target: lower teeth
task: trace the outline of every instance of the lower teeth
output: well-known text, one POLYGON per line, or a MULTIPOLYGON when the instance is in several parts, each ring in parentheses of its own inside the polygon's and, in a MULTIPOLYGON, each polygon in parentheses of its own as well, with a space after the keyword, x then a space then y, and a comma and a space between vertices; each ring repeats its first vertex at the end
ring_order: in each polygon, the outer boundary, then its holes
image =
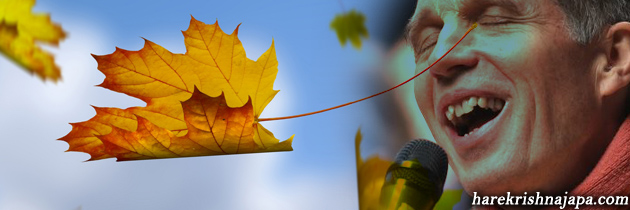
POLYGON ((475 128, 475 129, 463 135, 466 136, 471 135, 478 130, 479 130, 479 128, 475 128))

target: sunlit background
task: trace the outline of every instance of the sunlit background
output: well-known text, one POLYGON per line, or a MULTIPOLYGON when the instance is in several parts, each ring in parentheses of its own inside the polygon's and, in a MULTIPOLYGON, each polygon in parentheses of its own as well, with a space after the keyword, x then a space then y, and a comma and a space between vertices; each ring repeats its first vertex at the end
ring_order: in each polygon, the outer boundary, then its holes
MULTIPOLYGON (((398 149, 407 141, 417 137, 431 138, 413 97, 413 85, 409 84, 391 93, 348 107, 308 117, 262 123, 280 139, 284 140, 295 134, 292 152, 288 152, 121 162, 110 159, 88 162, 89 154, 65 151, 68 143, 56 140, 72 130, 68 123, 88 120, 96 114, 91 106, 126 108, 132 106, 145 106, 140 100, 95 86, 105 79, 91 55, 111 54, 116 47, 138 51, 144 44, 142 37, 152 41, 175 53, 185 53, 184 39, 180 31, 187 30, 191 15, 203 22, 211 24, 218 20, 222 29, 229 33, 240 23, 239 36, 250 59, 256 60, 275 41, 279 70, 273 89, 281 90, 260 117, 277 117, 315 111, 364 97, 388 88, 412 76, 415 68, 411 51, 399 40, 402 28, 411 14, 416 1, 350 0, 266 1, 255 0, 191 1, 122 1, 38 0, 33 11, 50 13, 53 21, 61 24, 69 36, 56 48, 45 48, 56 54, 56 61, 62 71, 62 82, 44 82, 20 69, 6 58, 0 56, 0 210, 76 210, 150 209, 155 210, 192 209, 243 210, 247 209, 292 210, 345 210, 358 208, 354 143, 354 136, 359 127, 363 133, 362 156, 377 155, 392 159, 398 149), (360 50, 341 45, 329 25, 335 15, 353 9, 364 13, 369 34, 360 50)), ((447 188, 458 188, 451 175, 447 188)))

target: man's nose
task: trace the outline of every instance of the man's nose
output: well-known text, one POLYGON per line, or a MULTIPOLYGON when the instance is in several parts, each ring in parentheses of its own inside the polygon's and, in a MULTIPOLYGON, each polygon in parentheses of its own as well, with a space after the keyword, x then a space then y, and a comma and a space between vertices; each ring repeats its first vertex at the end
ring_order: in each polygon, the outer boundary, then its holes
MULTIPOLYGON (((453 80, 459 75, 475 68, 480 60, 478 58, 470 47, 472 42, 473 36, 468 35, 447 55, 443 59, 437 63, 429 70, 431 75, 438 80, 453 80)), ((431 60, 437 60, 456 44, 459 39, 465 34, 466 28, 459 27, 451 31, 445 30, 442 31, 431 56, 431 60)))

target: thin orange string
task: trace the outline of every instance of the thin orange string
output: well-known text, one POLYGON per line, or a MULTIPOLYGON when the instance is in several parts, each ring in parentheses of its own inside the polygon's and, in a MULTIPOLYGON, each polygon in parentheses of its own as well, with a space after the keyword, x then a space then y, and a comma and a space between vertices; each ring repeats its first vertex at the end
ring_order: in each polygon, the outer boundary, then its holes
POLYGON ((343 104, 325 109, 317 111, 296 115, 282 117, 266 118, 262 118, 258 119, 258 122, 265 121, 281 120, 307 116, 324 112, 340 108, 369 99, 385 93, 395 89, 411 81, 419 76, 432 67, 441 60, 455 48, 473 29, 477 27, 477 23, 474 23, 467 31, 447 52, 434 62, 422 71, 417 74, 409 79, 391 88, 386 90, 364 98, 343 104))

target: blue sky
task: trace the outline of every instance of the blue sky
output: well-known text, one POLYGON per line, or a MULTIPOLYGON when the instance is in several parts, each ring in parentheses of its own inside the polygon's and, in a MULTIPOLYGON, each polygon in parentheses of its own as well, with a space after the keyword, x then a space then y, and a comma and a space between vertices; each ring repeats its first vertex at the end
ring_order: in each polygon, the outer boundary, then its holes
MULTIPOLYGON (((62 70, 63 79, 60 83, 43 82, 23 71, 5 58, 0 58, 0 190, 0 210, 78 209, 89 210, 130 209, 307 209, 358 209, 354 152, 354 136, 357 129, 362 128, 366 144, 377 145, 365 148, 364 156, 377 153, 392 155, 392 149, 382 149, 378 145, 387 145, 391 136, 390 124, 410 122, 402 118, 399 122, 383 121, 383 100, 403 97, 409 105, 411 84, 405 86, 407 95, 389 95, 330 112, 302 118, 263 123, 281 140, 295 134, 292 152, 171 159, 116 163, 113 159, 85 163, 88 154, 63 152, 68 148, 67 143, 55 140, 70 132, 71 127, 68 123, 88 120, 95 114, 90 105, 122 108, 144 105, 140 100, 95 86, 104 79, 91 55, 111 54, 116 47, 138 51, 143 45, 142 36, 176 53, 185 53, 182 31, 187 29, 191 15, 203 22, 212 23, 217 19, 223 31, 230 32, 240 23, 239 36, 250 59, 257 59, 274 41, 280 69, 273 89, 281 90, 260 117, 276 117, 303 113, 326 108, 370 95, 386 88, 394 82, 413 75, 413 61, 404 53, 396 77, 383 77, 386 61, 392 54, 382 39, 390 22, 388 8, 390 1, 355 0, 265 1, 238 0, 232 1, 121 1, 39 0, 33 11, 50 13, 53 21, 61 24, 69 36, 58 48, 50 48, 62 70), (329 25, 335 14, 354 8, 368 16, 366 24, 370 35, 360 50, 341 46, 329 25)), ((408 117, 417 122, 420 113, 416 111, 408 117)), ((395 139, 395 147, 410 139, 395 139)))

